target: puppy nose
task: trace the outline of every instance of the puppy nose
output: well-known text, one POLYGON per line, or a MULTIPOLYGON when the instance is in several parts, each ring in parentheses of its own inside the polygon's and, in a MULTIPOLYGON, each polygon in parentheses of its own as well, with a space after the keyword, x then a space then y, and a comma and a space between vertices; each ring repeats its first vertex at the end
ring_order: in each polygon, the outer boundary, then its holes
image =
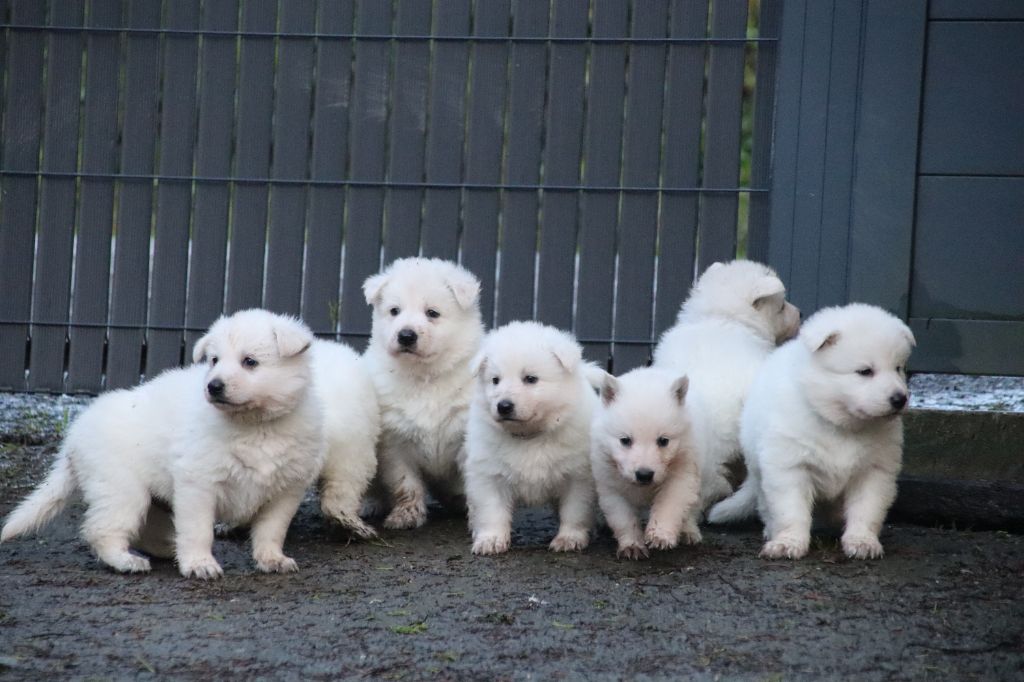
POLYGON ((411 329, 406 328, 399 331, 397 335, 397 339, 399 344, 404 347, 411 347, 416 344, 418 337, 417 333, 411 329))
POLYGON ((653 470, 646 468, 640 468, 635 471, 635 477, 637 482, 641 484, 650 484, 653 480, 654 474, 653 470))
POLYGON ((908 398, 906 394, 902 392, 896 392, 889 397, 889 401, 892 407, 896 410, 900 410, 907 404, 908 398))
POLYGON ((504 416, 509 416, 514 412, 515 406, 513 402, 508 400, 502 400, 497 403, 496 408, 499 415, 504 416))
POLYGON ((213 379, 208 383, 207 388, 210 395, 214 397, 218 397, 222 395, 224 391, 225 386, 222 380, 218 379, 213 379))

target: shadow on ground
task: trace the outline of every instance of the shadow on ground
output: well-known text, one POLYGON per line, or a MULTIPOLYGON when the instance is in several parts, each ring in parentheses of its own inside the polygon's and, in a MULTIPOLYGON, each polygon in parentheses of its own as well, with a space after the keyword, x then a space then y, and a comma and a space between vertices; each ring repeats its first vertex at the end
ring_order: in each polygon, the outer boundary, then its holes
MULTIPOLYGON (((180 578, 171 564, 158 561, 152 575, 118 576, 100 567, 75 533, 82 509, 76 506, 41 536, 0 546, 0 677, 159 677, 220 678, 230 675, 282 678, 365 677, 381 679, 459 678, 738 677, 757 679, 847 677, 862 679, 948 678, 1019 679, 1024 669, 1024 537, 996 532, 968 532, 903 526, 889 527, 882 538, 888 554, 879 562, 851 562, 842 556, 833 537, 819 539, 807 560, 768 563, 756 557, 760 542, 757 530, 706 531, 703 546, 659 553, 643 563, 618 562, 606 531, 585 554, 555 555, 544 549, 555 527, 551 515, 538 511, 518 515, 512 553, 498 558, 475 558, 469 552, 464 520, 436 516, 418 533, 387 533, 380 542, 348 544, 320 519, 314 502, 304 503, 285 548, 300 563, 300 574, 270 577, 255 572, 244 540, 218 540, 214 550, 227 572, 223 580, 207 583, 180 578)), ((7 447, 0 454, 0 514, 26 493, 53 449, 7 447)))

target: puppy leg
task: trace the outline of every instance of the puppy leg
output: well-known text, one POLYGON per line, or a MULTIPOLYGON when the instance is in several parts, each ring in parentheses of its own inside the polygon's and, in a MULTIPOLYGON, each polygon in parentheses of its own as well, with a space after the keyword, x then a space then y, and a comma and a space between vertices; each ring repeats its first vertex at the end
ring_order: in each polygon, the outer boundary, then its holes
POLYGON ((701 540, 701 534, 694 519, 694 515, 700 503, 701 493, 700 475, 695 464, 689 462, 666 481, 655 497, 646 529, 645 540, 648 546, 655 549, 671 549, 677 545, 681 534, 686 544, 698 544, 701 540))
POLYGON ((806 555, 809 545, 813 506, 813 483, 804 471, 797 469, 778 471, 766 469, 762 473, 762 485, 764 504, 766 511, 766 530, 767 540, 760 554, 764 558, 783 558, 798 559, 806 555))
POLYGON ((636 508, 615 491, 609 488, 601 488, 598 496, 599 504, 608 525, 612 530, 618 544, 617 557, 630 560, 637 560, 647 558, 649 553, 645 544, 636 508))
POLYGON ((266 573, 279 573, 298 571, 297 562, 283 553, 283 544, 289 526, 304 496, 305 486, 298 486, 291 490, 283 492, 264 506, 253 520, 251 533, 253 558, 259 570, 266 573))
POLYGON ((420 527, 425 523, 427 516, 426 498, 427 492, 425 484, 418 472, 400 455, 392 451, 382 455, 380 463, 381 478, 392 499, 392 508, 384 523, 385 527, 391 529, 410 529, 420 527))
POLYGON ((175 533, 176 557, 181 575, 206 579, 217 578, 223 576, 223 570, 212 555, 213 531, 215 519, 216 493, 198 481, 176 481, 173 504, 175 533))
POLYGON ((896 495, 895 475, 877 468, 873 468, 850 482, 845 493, 844 507, 845 529, 841 541, 844 551, 848 557, 861 559, 882 557, 883 549, 878 537, 884 518, 896 495))
POLYGON ((147 572, 151 569, 150 560, 129 551, 130 544, 137 538, 150 504, 150 497, 146 488, 135 481, 94 480, 83 481, 83 491, 88 507, 82 527, 82 534, 101 561, 117 571, 126 573, 147 572))
POLYGON ((571 481, 567 491, 559 502, 559 531, 548 547, 554 551, 577 551, 585 549, 589 543, 591 529, 594 522, 595 490, 593 482, 588 478, 571 481))
POLYGON ((473 541, 472 552, 479 555, 492 555, 506 552, 510 548, 513 504, 511 492, 507 487, 494 478, 486 476, 468 476, 466 482, 466 494, 468 509, 469 523, 473 541))
POLYGON ((377 532, 360 518, 362 499, 370 483, 374 468, 364 463, 353 461, 360 458, 346 457, 342 447, 332 443, 328 450, 327 457, 321 478, 320 493, 321 510, 326 517, 334 520, 354 536, 363 539, 371 539, 377 537, 377 532))

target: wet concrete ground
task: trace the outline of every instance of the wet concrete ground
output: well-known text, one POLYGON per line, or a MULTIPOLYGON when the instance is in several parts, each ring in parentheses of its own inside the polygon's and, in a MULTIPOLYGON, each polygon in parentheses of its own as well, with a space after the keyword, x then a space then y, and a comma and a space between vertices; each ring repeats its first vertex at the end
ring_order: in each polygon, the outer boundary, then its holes
MULTIPOLYGON (((555 528, 550 513, 534 511, 517 516, 513 552, 495 559, 471 556, 464 520, 436 515, 421 532, 387 533, 380 542, 349 544, 321 521, 312 500, 302 506, 285 548, 301 565, 297 575, 268 576, 255 573, 244 539, 218 539, 214 551, 226 570, 225 579, 208 583, 182 579, 170 563, 157 561, 151 575, 121 577, 99 566, 77 535, 78 505, 40 536, 0 546, 0 679, 166 677, 211 679, 234 675, 291 679, 321 677, 391 679, 712 678, 777 679, 1021 679, 1024 674, 1024 536, 895 525, 885 530, 886 558, 871 563, 845 560, 832 534, 820 534, 808 559, 796 562, 758 560, 759 531, 705 529, 704 545, 655 554, 648 562, 632 563, 615 560, 613 539, 606 532, 583 554, 555 555, 544 549, 555 528)), ((4 514, 26 493, 53 450, 6 446, 0 453, 0 513, 4 514)))

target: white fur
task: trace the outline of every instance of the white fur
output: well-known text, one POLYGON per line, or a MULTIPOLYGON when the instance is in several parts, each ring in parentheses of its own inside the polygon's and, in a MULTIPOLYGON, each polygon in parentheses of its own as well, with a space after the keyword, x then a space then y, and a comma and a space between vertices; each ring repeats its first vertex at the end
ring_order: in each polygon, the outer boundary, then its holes
POLYGON ((777 344, 795 335, 799 326, 799 311, 785 300, 785 287, 775 272, 765 265, 751 261, 738 260, 727 263, 715 263, 701 276, 681 308, 676 324, 663 335, 654 353, 654 366, 689 376, 690 389, 687 399, 693 420, 695 441, 701 472, 701 510, 730 494, 732 489, 725 476, 725 465, 740 457, 739 432, 740 414, 749 386, 761 364, 777 344))
POLYGON ((80 489, 87 505, 82 534, 102 561, 121 572, 149 571, 149 559, 129 551, 131 545, 158 556, 175 555, 182 575, 204 578, 220 577, 222 570, 212 554, 214 522, 252 526, 253 559, 262 572, 296 571, 296 563, 281 551, 287 528, 306 490, 322 467, 324 451, 321 408, 310 387, 309 347, 314 337, 300 321, 251 309, 217 321, 195 347, 195 359, 205 363, 166 372, 135 389, 114 391, 99 397, 72 423, 51 473, 41 487, 12 512, 0 536, 4 541, 40 527, 56 514, 76 489, 80 489), (223 382, 223 394, 215 397, 208 388, 214 380, 223 382))
POLYGON ((761 555, 770 558, 801 558, 808 550, 814 502, 838 502, 846 521, 841 543, 848 557, 875 558, 883 555, 878 533, 896 494, 896 479, 902 459, 902 408, 889 402, 893 396, 908 397, 904 366, 915 340, 904 323, 876 306, 853 304, 844 307, 823 309, 806 322, 798 338, 782 346, 765 363, 752 386, 742 415, 741 440, 746 455, 748 478, 734 496, 717 504, 708 517, 717 524, 752 516, 755 505, 765 523, 766 542, 761 555), (857 374, 871 368, 872 376, 857 374))
POLYGON ((592 430, 592 466, 601 509, 618 542, 618 556, 630 559, 647 558, 648 548, 667 549, 675 547, 681 538, 688 544, 700 543, 701 535, 695 519, 699 515, 700 477, 686 403, 688 378, 655 368, 640 368, 617 378, 607 376, 601 391, 602 404, 595 414, 592 430), (639 509, 650 507, 650 514, 646 529, 641 531, 639 509), (640 483, 637 472, 653 476, 648 483, 640 483))
POLYGON ((465 433, 465 427, 473 380, 468 364, 478 348, 483 331, 478 303, 479 282, 471 273, 451 262, 434 259, 411 258, 395 261, 384 271, 367 279, 363 286, 367 300, 373 307, 372 337, 362 359, 375 385, 381 408, 382 428, 378 449, 379 481, 390 499, 391 510, 384 523, 387 528, 415 528, 425 523, 428 490, 447 502, 462 494, 462 480, 458 469, 465 433), (401 330, 413 330, 418 336, 413 352, 404 352, 397 339, 401 330))
POLYGON ((474 554, 493 554, 507 551, 511 542, 512 514, 516 505, 534 506, 551 503, 556 506, 561 524, 549 547, 556 551, 581 550, 587 546, 594 517, 595 494, 589 459, 589 433, 592 414, 598 400, 588 377, 592 372, 582 360, 582 350, 571 335, 535 322, 514 322, 488 334, 473 365, 478 379, 467 428, 464 473, 474 554), (498 405, 506 401, 514 406, 511 414, 499 414, 498 405))

